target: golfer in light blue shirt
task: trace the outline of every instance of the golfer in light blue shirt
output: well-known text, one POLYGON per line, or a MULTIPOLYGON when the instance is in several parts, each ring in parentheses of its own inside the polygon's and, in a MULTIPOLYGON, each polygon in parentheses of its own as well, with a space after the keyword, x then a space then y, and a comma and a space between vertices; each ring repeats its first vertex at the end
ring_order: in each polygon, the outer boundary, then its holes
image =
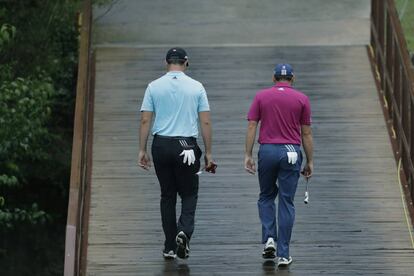
POLYGON ((149 84, 146 90, 141 109, 141 111, 150 111, 155 113, 155 120, 152 129, 152 135, 156 134, 164 136, 171 136, 198 137, 198 118, 199 112, 206 112, 210 111, 209 105, 205 89, 201 83, 191 78, 181 71, 169 71, 163 76, 149 84))
POLYGON ((152 146, 152 153, 155 169, 161 188, 161 212, 162 224, 165 236, 163 255, 165 259, 172 259, 177 256, 184 259, 189 257, 189 244, 194 228, 194 219, 198 196, 201 150, 197 144, 199 122, 205 147, 205 165, 204 169, 208 172, 215 173, 216 166, 211 156, 211 132, 210 109, 205 89, 201 83, 187 76, 184 72, 188 65, 188 56, 183 48, 172 48, 167 52, 166 59, 168 72, 163 76, 152 82, 147 87, 141 107, 140 148, 138 159, 138 165, 142 168, 148 170, 151 165, 150 159, 146 149, 153 113, 155 117, 152 132, 154 138, 152 146), (181 197, 182 201, 181 213, 178 222, 176 218, 176 208, 177 194, 181 197))

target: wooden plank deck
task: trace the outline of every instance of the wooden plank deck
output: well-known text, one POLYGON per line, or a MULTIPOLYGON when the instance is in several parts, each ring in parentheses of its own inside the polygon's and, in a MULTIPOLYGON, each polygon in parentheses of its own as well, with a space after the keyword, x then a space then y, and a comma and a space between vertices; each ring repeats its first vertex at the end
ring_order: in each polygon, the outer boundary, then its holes
POLYGON ((357 46, 339 47, 196 47, 187 49, 190 56, 190 66, 188 74, 204 83, 208 94, 212 111, 214 135, 214 157, 220 166, 216 175, 201 175, 198 207, 196 215, 196 228, 191 245, 191 257, 186 261, 165 262, 161 255, 163 240, 159 208, 159 186, 153 169, 148 173, 137 168, 139 108, 147 83, 163 74, 163 58, 167 48, 97 48, 92 186, 87 275, 333 275, 414 275, 414 254, 402 206, 395 164, 365 47, 357 46), (271 263, 264 263, 261 258, 260 227, 257 209, 258 186, 257 177, 245 174, 243 167, 244 138, 246 125, 245 114, 257 90, 270 85, 273 66, 278 61, 289 61, 297 72, 297 87, 310 96, 313 111, 315 146, 315 174, 310 184, 310 205, 303 205, 304 184, 299 186, 296 199, 297 213, 291 248, 294 263, 288 269, 280 271, 271 263))

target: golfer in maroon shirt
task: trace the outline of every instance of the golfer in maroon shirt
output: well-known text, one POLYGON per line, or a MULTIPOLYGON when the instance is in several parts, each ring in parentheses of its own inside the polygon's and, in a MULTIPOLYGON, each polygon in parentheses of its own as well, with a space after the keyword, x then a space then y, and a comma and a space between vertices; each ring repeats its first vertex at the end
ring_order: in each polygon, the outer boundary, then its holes
POLYGON ((262 225, 262 242, 265 246, 262 254, 264 258, 275 258, 275 252, 278 257, 278 266, 288 265, 292 262, 292 258, 289 254, 289 245, 295 217, 294 198, 300 174, 302 159, 302 153, 300 147, 302 141, 306 157, 306 163, 302 172, 306 178, 310 178, 313 170, 313 145, 311 127, 311 110, 308 97, 302 93, 292 88, 294 76, 292 67, 288 64, 278 64, 275 69, 273 79, 275 83, 273 87, 262 90, 257 93, 250 108, 247 118, 249 122, 247 131, 245 159, 245 168, 250 174, 255 174, 256 168, 252 153, 258 123, 260 122, 258 165, 258 172, 260 188, 260 196, 258 202, 259 215, 262 225), (276 226, 276 212, 275 199, 279 195, 278 208, 278 230, 276 226), (274 243, 277 242, 277 250, 274 243))

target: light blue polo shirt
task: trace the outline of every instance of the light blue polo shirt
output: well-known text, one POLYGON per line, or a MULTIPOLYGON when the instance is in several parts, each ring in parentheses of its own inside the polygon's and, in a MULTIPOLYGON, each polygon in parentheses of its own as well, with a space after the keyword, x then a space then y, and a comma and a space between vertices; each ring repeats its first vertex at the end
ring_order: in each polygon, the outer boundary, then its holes
POLYGON ((155 113, 155 117, 152 132, 153 135, 194 137, 198 137, 198 112, 210 111, 209 105, 205 89, 201 83, 191 78, 184 73, 179 71, 172 71, 153 81, 147 86, 141 108, 141 111, 150 111, 155 113))

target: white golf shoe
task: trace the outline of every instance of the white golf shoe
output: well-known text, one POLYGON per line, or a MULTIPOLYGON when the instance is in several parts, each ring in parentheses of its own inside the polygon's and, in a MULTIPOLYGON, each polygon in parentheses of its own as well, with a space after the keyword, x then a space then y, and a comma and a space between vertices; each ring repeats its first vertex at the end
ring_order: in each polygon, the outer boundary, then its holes
POLYGON ((187 259, 189 256, 189 250, 190 252, 189 243, 189 239, 186 234, 182 231, 181 231, 177 234, 176 238, 176 242, 178 246, 177 251, 177 256, 182 259, 187 259))
POLYGON ((264 249, 262 253, 262 257, 266 259, 271 259, 275 258, 275 251, 276 251, 274 239, 270 237, 269 237, 264 247, 264 249))
POLYGON ((287 266, 292 263, 293 260, 292 257, 289 256, 289 258, 279 257, 278 260, 278 266, 287 266))
POLYGON ((176 257, 176 255, 174 251, 172 250, 171 250, 167 252, 165 251, 163 252, 163 256, 166 260, 175 259, 176 257))

